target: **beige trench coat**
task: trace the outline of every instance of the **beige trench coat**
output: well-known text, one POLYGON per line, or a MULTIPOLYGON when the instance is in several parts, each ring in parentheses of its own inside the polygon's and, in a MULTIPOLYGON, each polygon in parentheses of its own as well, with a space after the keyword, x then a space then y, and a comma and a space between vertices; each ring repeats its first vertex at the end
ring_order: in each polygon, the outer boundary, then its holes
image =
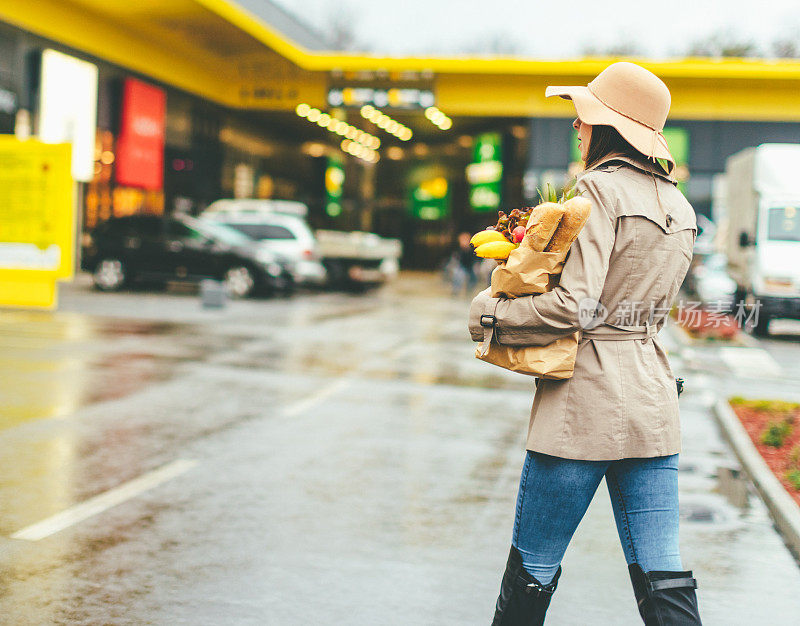
POLYGON ((696 231, 695 211, 677 188, 674 180, 653 164, 624 157, 610 157, 579 175, 578 188, 594 205, 588 221, 569 251, 558 286, 551 292, 511 300, 491 298, 488 289, 477 296, 471 306, 469 327, 474 342, 484 339, 479 315, 494 315, 496 340, 503 345, 544 345, 577 330, 582 331, 573 376, 565 380, 538 380, 530 420, 527 449, 570 459, 599 460, 670 455, 680 451, 679 409, 675 380, 665 353, 655 333, 661 328, 690 264, 696 231))

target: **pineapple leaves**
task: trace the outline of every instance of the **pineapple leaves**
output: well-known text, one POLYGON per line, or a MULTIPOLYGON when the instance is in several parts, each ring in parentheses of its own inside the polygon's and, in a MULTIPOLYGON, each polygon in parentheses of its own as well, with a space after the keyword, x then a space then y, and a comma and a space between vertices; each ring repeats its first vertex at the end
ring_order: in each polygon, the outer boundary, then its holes
POLYGON ((556 187, 551 186, 551 184, 547 183, 543 192, 540 188, 537 188, 537 192, 542 203, 550 202, 555 203, 562 203, 573 198, 580 196, 583 193, 577 191, 577 181, 574 179, 561 188, 560 196, 556 187))

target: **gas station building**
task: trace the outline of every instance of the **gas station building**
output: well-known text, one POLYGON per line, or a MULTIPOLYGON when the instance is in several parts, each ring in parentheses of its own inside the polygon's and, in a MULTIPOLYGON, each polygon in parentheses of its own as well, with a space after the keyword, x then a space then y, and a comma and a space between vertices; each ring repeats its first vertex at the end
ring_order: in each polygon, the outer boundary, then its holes
MULTIPOLYGON (((328 51, 321 35, 267 0, 140 0, 131 3, 102 0, 0 0, 0 133, 39 135, 60 121, 48 118, 47 109, 72 107, 80 124, 71 123, 73 162, 84 161, 86 174, 81 177, 81 225, 85 230, 110 217, 134 213, 197 212, 220 197, 287 198, 307 203, 311 226, 349 230, 367 230, 404 240, 406 267, 434 267, 452 247, 456 232, 480 228, 496 221, 496 210, 535 203, 537 186, 565 183, 578 167, 570 102, 544 97, 546 85, 585 84, 616 58, 545 61, 513 58, 405 58, 328 51), (57 80, 74 73, 75 81, 57 80)), ((787 60, 701 59, 635 60, 660 76, 672 91, 672 107, 666 135, 677 161, 683 190, 698 212, 711 215, 715 178, 732 152, 764 142, 800 142, 800 62, 787 60)))

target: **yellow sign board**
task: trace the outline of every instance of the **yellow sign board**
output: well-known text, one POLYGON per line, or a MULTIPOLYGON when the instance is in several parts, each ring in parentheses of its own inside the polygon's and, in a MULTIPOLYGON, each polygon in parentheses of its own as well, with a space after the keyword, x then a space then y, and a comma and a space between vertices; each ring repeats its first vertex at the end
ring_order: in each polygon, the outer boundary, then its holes
POLYGON ((70 171, 71 153, 69 144, 45 144, 35 140, 21 141, 12 136, 0 136, 0 306, 53 308, 56 303, 56 280, 70 280, 74 273, 74 223, 73 182, 70 171))

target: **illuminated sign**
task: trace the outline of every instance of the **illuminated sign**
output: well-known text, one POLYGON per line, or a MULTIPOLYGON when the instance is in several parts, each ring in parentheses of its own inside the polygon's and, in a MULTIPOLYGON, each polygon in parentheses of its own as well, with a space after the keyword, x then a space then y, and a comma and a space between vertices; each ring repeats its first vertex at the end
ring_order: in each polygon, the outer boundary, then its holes
POLYGON ((21 141, 12 136, 1 136, 0 141, 0 306, 37 306, 51 308, 55 305, 55 280, 72 278, 74 270, 74 223, 73 182, 70 172, 70 148, 69 144, 49 145, 33 140, 21 141))
POLYGON ((327 214, 332 217, 340 215, 342 211, 341 202, 345 177, 345 173, 343 167, 342 162, 340 157, 331 155, 328 159, 328 164, 325 173, 325 193, 326 197, 325 208, 327 214))
POLYGON ((479 211, 488 211, 497 209, 501 202, 501 193, 503 169, 502 156, 502 140, 499 133, 485 133, 476 137, 474 148, 473 161, 466 169, 466 176, 471 188, 469 197, 472 208, 479 211))
POLYGON ((124 84, 120 130, 116 159, 116 180, 121 185, 137 187, 157 191, 163 187, 165 126, 166 120, 166 94, 164 90, 134 79, 126 79, 124 84))
POLYGON ((502 162, 493 160, 484 162, 472 163, 467 166, 466 171, 467 180, 472 185, 478 185, 498 182, 502 176, 502 162))
POLYGON ((47 48, 42 52, 41 67, 41 78, 38 127, 41 140, 46 143, 70 143, 72 147, 72 176, 77 181, 90 182, 94 174, 98 71, 95 65, 47 48))
POLYGON ((422 220, 439 220, 449 215, 450 211, 450 198, 448 180, 442 176, 435 176, 421 181, 411 192, 411 209, 414 216, 422 220))
POLYGON ((335 87, 328 90, 327 101, 330 107, 361 107, 367 104, 377 108, 412 109, 425 109, 435 104, 435 97, 432 90, 415 88, 384 88, 362 87, 335 87))

